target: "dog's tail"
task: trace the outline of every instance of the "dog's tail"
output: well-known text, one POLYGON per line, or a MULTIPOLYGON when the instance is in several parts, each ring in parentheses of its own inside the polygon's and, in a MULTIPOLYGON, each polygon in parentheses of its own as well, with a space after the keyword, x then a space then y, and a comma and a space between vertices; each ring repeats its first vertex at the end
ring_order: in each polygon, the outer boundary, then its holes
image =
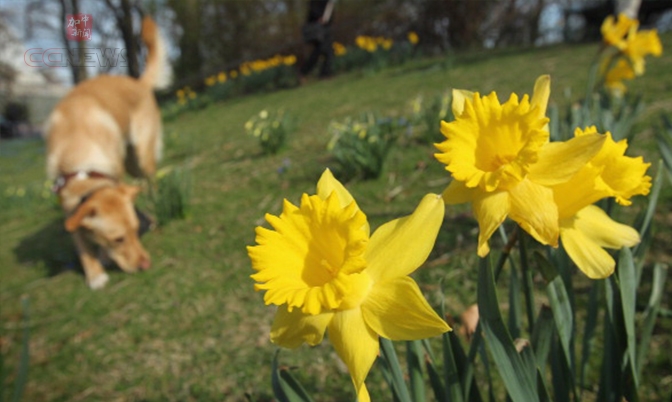
POLYGON ((171 74, 170 65, 168 61, 167 49, 156 24, 150 16, 145 16, 142 22, 142 39, 148 49, 148 53, 144 72, 140 78, 141 82, 155 89, 162 89, 168 87, 171 82, 171 74))

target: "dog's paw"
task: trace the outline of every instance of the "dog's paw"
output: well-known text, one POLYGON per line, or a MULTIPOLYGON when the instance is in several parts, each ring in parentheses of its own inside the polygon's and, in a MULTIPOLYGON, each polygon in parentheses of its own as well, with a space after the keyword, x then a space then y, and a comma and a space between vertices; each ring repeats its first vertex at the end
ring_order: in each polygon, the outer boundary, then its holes
POLYGON ((92 279, 88 281, 88 285, 90 289, 95 290, 102 289, 106 285, 109 280, 109 276, 105 273, 101 273, 92 279))

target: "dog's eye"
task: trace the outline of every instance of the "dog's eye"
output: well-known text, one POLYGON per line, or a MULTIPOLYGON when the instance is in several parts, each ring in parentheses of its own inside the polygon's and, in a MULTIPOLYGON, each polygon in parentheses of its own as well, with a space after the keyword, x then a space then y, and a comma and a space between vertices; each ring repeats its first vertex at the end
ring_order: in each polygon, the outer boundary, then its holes
POLYGON ((118 237, 114 239, 114 243, 119 244, 123 243, 125 239, 122 235, 121 237, 118 237))

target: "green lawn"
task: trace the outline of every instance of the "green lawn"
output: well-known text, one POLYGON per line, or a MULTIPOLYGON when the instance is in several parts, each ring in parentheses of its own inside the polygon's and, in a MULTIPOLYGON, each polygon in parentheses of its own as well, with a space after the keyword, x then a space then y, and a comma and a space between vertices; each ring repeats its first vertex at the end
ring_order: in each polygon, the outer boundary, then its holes
MULTIPOLYGON (((263 224, 264 213, 279 213, 284 197, 297 204, 302 192, 314 193, 317 178, 325 168, 333 165, 325 148, 329 138, 325 130, 330 121, 370 110, 397 117, 409 113, 409 100, 420 93, 430 97, 453 87, 488 92, 495 90, 503 101, 512 92, 531 93, 535 78, 542 73, 552 75, 552 102, 567 106, 584 92, 588 68, 597 50, 597 43, 526 50, 483 52, 420 60, 373 74, 351 73, 289 90, 237 98, 182 115, 164 125, 166 149, 163 165, 189 168, 192 185, 191 214, 186 220, 174 221, 144 236, 144 242, 153 259, 153 269, 133 276, 112 269, 108 287, 95 293, 87 288, 54 198, 44 193, 44 143, 38 140, 0 142, 0 349, 7 371, 7 385, 13 382, 21 348, 22 324, 21 298, 29 298, 30 365, 24 401, 239 401, 249 394, 257 401, 271 400, 270 363, 276 348, 267 340, 274 308, 264 306, 261 295, 253 291, 250 266, 245 247, 254 243, 254 227, 263 224), (255 139, 244 134, 244 122, 263 108, 284 108, 297 119, 297 130, 289 135, 288 146, 275 156, 263 156, 255 139), (277 169, 289 162, 289 169, 280 175, 277 169)), ((441 192, 449 180, 445 170, 432 158, 433 147, 405 141, 393 149, 381 179, 347 184, 374 228, 388 220, 410 213, 426 192, 441 192)), ((447 218, 429 262, 414 276, 434 306, 440 298, 438 282, 443 280, 447 310, 455 316, 476 300, 475 240, 478 227, 465 206, 447 208, 447 218)), ((649 107, 635 127, 639 133, 630 153, 644 153, 651 162, 656 156, 653 129, 662 111, 672 112, 672 33, 662 36, 665 53, 661 58, 648 58, 646 75, 632 82, 631 91, 642 94, 649 107)), ((350 379, 327 341, 320 346, 281 353, 282 363, 297 367, 295 372, 318 401, 353 400, 350 379)), ((671 285, 662 306, 668 314, 658 320, 641 400, 662 400, 672 393, 671 285)), ((670 259, 672 193, 666 189, 659 205, 654 250, 656 261, 670 259)), ((374 367, 367 382, 373 394, 389 401, 382 376, 374 367)))

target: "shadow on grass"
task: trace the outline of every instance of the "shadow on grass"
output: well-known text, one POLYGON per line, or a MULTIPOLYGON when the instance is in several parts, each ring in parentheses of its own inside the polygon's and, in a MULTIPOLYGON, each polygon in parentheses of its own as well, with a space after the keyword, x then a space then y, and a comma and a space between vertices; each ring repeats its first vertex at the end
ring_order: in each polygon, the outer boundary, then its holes
POLYGON ((49 277, 55 276, 66 271, 72 270, 76 270, 80 271, 79 264, 75 248, 70 234, 65 230, 63 218, 59 218, 49 222, 33 233, 21 240, 19 244, 15 247, 14 252, 19 262, 23 264, 33 264, 42 263, 46 269, 49 277))
MULTIPOLYGON (((23 264, 43 264, 47 271, 48 276, 52 277, 64 272, 73 270, 83 275, 83 271, 71 236, 65 229, 63 218, 58 218, 46 224, 35 232, 21 240, 14 250, 17 260, 23 264)), ((140 237, 152 229, 153 221, 148 215, 136 208, 136 212, 140 223, 139 233, 140 237)), ((115 266, 106 268, 119 269, 115 266)))

